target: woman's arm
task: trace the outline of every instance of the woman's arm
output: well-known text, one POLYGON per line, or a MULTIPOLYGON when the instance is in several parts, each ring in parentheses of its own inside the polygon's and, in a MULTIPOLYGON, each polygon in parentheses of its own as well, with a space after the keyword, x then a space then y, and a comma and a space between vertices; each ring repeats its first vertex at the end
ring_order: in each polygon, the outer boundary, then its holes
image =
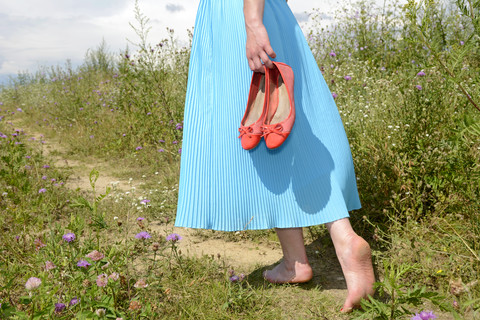
POLYGON ((252 71, 263 72, 262 61, 268 68, 272 68, 273 65, 269 57, 275 58, 276 55, 271 46, 266 29, 263 23, 264 0, 244 0, 244 14, 247 37, 246 48, 246 53, 249 65, 252 71))

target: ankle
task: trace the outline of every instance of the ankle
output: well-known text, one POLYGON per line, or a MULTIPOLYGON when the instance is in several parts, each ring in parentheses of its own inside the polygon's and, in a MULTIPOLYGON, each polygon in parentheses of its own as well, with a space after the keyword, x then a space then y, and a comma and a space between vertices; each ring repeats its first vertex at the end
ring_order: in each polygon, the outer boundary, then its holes
POLYGON ((310 268, 310 266, 307 258, 303 259, 288 259, 284 257, 283 260, 285 268, 288 271, 292 271, 292 272, 298 269, 299 268, 303 268, 307 267, 310 268))

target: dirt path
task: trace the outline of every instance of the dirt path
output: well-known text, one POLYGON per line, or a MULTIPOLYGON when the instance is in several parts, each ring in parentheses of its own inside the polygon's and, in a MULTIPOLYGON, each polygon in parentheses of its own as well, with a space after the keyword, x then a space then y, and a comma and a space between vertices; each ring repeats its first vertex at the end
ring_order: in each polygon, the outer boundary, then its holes
MULTIPOLYGON (((184 238, 179 243, 179 248, 184 254, 197 257, 207 255, 222 258, 226 265, 236 270, 237 273, 254 274, 257 278, 261 278, 262 271, 267 268, 271 268, 281 261, 282 255, 280 244, 275 241, 267 241, 256 243, 248 240, 230 241, 210 236, 210 231, 175 228, 171 225, 167 226, 159 221, 150 221, 149 228, 153 231, 163 234, 174 232, 179 234, 184 238)), ((66 169, 70 174, 67 187, 84 191, 91 191, 89 176, 92 169, 98 170, 100 175, 96 183, 97 190, 105 190, 106 186, 116 186, 112 194, 129 191, 135 184, 116 176, 114 166, 104 160, 91 157, 75 159, 68 155, 68 149, 56 138, 45 139, 42 134, 29 129, 26 135, 38 141, 45 140, 43 144, 39 143, 44 154, 52 159, 53 165, 66 169)), ((308 294, 304 289, 322 287, 322 292, 321 296, 339 303, 345 298, 347 293, 344 279, 332 245, 328 243, 329 239, 319 239, 315 241, 306 243, 307 251, 314 273, 313 281, 301 286, 295 293, 294 298, 291 291, 286 291, 281 288, 278 289, 280 294, 288 296, 287 301, 309 299, 308 294)), ((16 119, 11 122, 19 129, 22 124, 21 119, 16 119)))

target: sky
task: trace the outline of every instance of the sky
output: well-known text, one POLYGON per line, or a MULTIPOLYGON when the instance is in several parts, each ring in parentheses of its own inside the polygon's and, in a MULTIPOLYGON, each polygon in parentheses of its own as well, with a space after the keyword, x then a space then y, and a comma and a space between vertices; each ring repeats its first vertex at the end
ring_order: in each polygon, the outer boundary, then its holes
MULTIPOLYGON (((126 48, 129 39, 135 42, 138 39, 129 23, 135 23, 134 11, 135 0, 45 0, 41 1, 23 0, 0 0, 0 84, 19 72, 34 72, 42 66, 64 65, 68 58, 74 67, 81 64, 88 49, 95 49, 104 39, 111 53, 118 53, 126 48)), ((187 41, 187 29, 193 28, 199 0, 138 0, 140 9, 150 20, 149 43, 156 44, 167 35, 167 27, 173 28, 179 41, 187 41)), ((339 2, 332 0, 289 0, 289 5, 301 26, 307 26, 309 14, 314 7, 324 12, 325 21, 330 20, 332 11, 339 8, 339 2)))

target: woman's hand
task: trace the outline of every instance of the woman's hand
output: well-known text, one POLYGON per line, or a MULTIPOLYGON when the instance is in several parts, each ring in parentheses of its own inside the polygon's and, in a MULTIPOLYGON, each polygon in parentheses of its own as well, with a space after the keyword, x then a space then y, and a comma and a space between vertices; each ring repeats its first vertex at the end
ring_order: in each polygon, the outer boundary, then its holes
POLYGON ((269 68, 273 68, 273 64, 270 59, 277 57, 271 46, 267 32, 263 22, 264 0, 244 0, 244 14, 247 38, 246 47, 246 54, 251 71, 264 72, 262 62, 269 68))
POLYGON ((269 68, 273 68, 273 64, 270 59, 277 57, 270 44, 269 38, 265 26, 262 24, 258 24, 256 25, 246 25, 247 36, 246 49, 246 55, 248 60, 249 66, 252 71, 260 72, 264 72, 262 62, 269 68))

